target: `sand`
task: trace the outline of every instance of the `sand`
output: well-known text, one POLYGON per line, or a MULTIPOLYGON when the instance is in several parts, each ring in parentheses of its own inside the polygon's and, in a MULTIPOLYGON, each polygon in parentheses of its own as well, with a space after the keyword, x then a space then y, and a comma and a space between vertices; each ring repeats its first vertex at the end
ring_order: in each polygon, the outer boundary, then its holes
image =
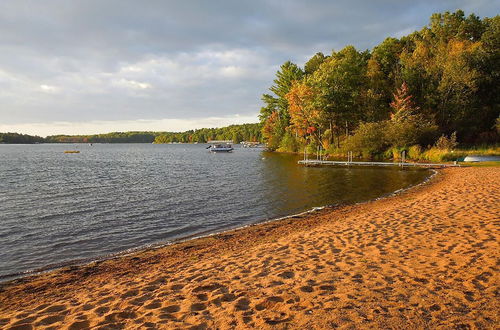
POLYGON ((0 329, 55 328, 59 329, 106 328, 191 328, 195 329, 264 328, 322 329, 327 328, 499 328, 499 272, 500 168, 458 168, 441 170, 430 182, 392 197, 372 202, 330 210, 256 226, 115 259, 56 271, 3 284, 0 288, 0 329))

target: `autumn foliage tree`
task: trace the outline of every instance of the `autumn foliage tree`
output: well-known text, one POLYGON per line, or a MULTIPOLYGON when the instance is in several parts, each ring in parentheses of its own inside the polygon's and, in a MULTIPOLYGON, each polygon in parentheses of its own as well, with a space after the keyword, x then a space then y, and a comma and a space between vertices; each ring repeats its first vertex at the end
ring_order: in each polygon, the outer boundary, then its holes
POLYGON ((321 138, 319 129, 320 125, 320 111, 316 108, 314 103, 315 93, 313 89, 304 82, 295 82, 286 97, 289 104, 290 124, 289 129, 295 132, 297 136, 306 138, 309 137, 313 139, 317 143, 321 144, 321 138))
POLYGON ((263 95, 264 105, 261 110, 261 122, 267 131, 263 133, 270 149, 296 150, 298 145, 314 142, 340 150, 345 147, 348 141, 360 130, 363 136, 356 137, 357 144, 364 143, 380 135, 377 130, 383 130, 385 143, 371 143, 367 153, 372 154, 379 148, 407 148, 413 144, 419 144, 421 149, 434 144, 440 135, 456 133, 458 143, 499 143, 499 134, 496 129, 496 121, 500 116, 500 54, 500 16, 482 19, 473 14, 466 17, 463 11, 433 14, 428 25, 421 29, 401 38, 388 38, 370 51, 359 51, 351 45, 327 55, 318 52, 305 63, 304 69, 289 61, 284 63, 277 73, 269 94, 263 95), (364 125, 368 123, 380 123, 376 125, 364 125))

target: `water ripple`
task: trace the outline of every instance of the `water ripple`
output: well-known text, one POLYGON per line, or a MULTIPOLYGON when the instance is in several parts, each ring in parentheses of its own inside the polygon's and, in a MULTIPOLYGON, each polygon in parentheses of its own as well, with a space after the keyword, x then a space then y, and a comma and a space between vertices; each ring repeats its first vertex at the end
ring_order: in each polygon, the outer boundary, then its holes
POLYGON ((365 201, 414 184, 424 179, 428 172, 419 170, 331 168, 305 168, 296 165, 296 156, 266 153, 250 149, 237 149, 231 154, 209 154, 202 145, 95 144, 93 145, 0 145, 0 278, 7 279, 10 275, 59 265, 77 260, 88 260, 140 247, 222 230, 296 213, 318 206, 365 201), (81 154, 64 154, 65 149, 79 148, 81 154))

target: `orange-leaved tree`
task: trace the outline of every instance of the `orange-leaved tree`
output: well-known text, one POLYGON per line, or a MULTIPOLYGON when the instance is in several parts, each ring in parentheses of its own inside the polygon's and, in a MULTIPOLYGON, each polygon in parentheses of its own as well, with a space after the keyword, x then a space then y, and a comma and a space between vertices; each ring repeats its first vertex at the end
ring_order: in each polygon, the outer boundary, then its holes
POLYGON ((314 89, 309 86, 304 82, 294 82, 289 92, 286 96, 289 106, 290 121, 291 123, 290 128, 299 136, 307 139, 308 137, 313 139, 318 143, 322 144, 319 128, 320 126, 320 112, 315 105, 315 101, 316 95, 314 89))

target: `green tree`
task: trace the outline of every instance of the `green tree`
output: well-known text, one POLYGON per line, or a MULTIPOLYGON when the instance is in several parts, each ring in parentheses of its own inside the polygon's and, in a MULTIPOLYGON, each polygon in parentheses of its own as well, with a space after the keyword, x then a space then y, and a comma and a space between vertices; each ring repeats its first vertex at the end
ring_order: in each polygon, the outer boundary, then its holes
POLYGON ((276 74, 276 78, 273 85, 268 89, 275 94, 273 95, 265 94, 261 97, 265 105, 261 108, 260 119, 263 126, 269 129, 263 134, 271 149, 276 149, 279 145, 281 138, 285 133, 285 129, 289 123, 288 103, 286 96, 295 81, 300 81, 304 75, 303 71, 295 64, 289 61, 287 61, 282 65, 276 74), (273 134, 270 134, 270 127, 272 127, 273 134))
POLYGON ((318 70, 321 64, 324 63, 328 56, 325 56, 322 52, 318 52, 305 63, 304 68, 304 73, 307 75, 313 74, 316 70, 318 70))
POLYGON ((364 115, 362 105, 362 89, 366 82, 367 53, 359 53, 353 46, 348 46, 336 54, 335 51, 330 58, 322 64, 318 70, 316 70, 310 80, 311 86, 317 91, 315 104, 316 108, 321 109, 323 125, 337 136, 338 146, 340 143, 340 136, 345 127, 355 127, 364 115))

